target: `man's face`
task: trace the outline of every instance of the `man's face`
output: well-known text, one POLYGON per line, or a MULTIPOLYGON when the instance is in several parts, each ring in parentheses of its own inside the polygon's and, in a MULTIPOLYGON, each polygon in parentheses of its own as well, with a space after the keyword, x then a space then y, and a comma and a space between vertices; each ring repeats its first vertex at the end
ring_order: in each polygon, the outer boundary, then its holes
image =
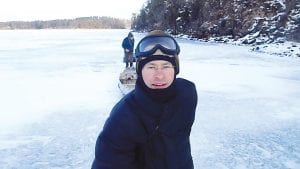
POLYGON ((174 67, 170 62, 162 60, 153 60, 155 61, 151 61, 146 64, 145 65, 142 70, 142 75, 145 85, 151 89, 163 89, 169 87, 172 83, 173 81, 175 76, 175 72, 174 67))

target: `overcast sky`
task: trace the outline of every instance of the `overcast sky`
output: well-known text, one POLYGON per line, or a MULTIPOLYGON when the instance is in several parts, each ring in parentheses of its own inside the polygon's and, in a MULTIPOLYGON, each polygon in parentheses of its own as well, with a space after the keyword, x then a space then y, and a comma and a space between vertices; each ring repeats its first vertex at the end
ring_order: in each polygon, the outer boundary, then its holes
POLYGON ((91 16, 108 16, 120 18, 131 18, 132 13, 137 13, 141 8, 143 4, 147 0, 1 0, 0 11, 0 22, 7 21, 13 21, 20 20, 25 21, 38 20, 65 19, 71 18, 91 16))

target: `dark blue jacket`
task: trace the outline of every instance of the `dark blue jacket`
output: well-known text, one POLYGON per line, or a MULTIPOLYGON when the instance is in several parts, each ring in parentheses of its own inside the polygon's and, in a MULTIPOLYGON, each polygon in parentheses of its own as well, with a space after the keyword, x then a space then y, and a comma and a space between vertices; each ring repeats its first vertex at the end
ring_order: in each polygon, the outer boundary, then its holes
POLYGON ((134 46, 134 39, 131 40, 129 37, 127 37, 123 39, 122 46, 124 50, 127 49, 129 49, 130 52, 133 52, 134 46))
POLYGON ((190 142, 189 138, 192 125, 194 121, 197 102, 197 94, 195 86, 192 82, 179 78, 175 80, 176 93, 176 97, 163 105, 159 104, 155 102, 145 95, 143 91, 137 86, 134 90, 119 101, 112 111, 104 126, 103 130, 100 134, 96 143, 95 158, 91 169, 193 169, 193 162, 191 154, 190 142))

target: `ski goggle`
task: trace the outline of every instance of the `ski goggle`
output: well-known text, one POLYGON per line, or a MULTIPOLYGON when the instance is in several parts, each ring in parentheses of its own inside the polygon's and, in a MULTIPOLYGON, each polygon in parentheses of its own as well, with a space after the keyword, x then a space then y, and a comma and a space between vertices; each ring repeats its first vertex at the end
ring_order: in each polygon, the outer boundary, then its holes
POLYGON ((138 57, 145 56, 143 57, 149 56, 155 53, 157 49, 159 49, 164 53, 170 55, 178 55, 180 51, 180 50, 179 46, 174 38, 170 36, 164 36, 159 35, 161 36, 149 36, 142 39, 138 44, 135 51, 136 57, 138 57))

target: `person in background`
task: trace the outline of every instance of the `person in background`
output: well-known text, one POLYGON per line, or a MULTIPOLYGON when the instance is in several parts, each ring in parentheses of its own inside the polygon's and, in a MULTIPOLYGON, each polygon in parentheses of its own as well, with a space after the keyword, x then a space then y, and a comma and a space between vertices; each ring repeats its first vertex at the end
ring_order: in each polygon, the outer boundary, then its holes
POLYGON ((129 32, 127 37, 123 39, 122 46, 123 50, 124 48, 124 53, 126 65, 126 68, 131 67, 133 67, 133 57, 134 41, 134 37, 132 33, 133 32, 129 32))
POLYGON ((174 38, 162 31, 157 30, 151 32, 140 41, 137 46, 135 52, 137 57, 136 70, 138 76, 135 89, 126 95, 115 105, 106 121, 102 130, 97 139, 95 149, 95 157, 92 165, 92 169, 193 169, 194 167, 191 153, 190 138, 191 129, 194 122, 197 103, 197 91, 194 83, 185 79, 176 77, 179 72, 179 63, 178 56, 180 52, 180 48, 174 38))

